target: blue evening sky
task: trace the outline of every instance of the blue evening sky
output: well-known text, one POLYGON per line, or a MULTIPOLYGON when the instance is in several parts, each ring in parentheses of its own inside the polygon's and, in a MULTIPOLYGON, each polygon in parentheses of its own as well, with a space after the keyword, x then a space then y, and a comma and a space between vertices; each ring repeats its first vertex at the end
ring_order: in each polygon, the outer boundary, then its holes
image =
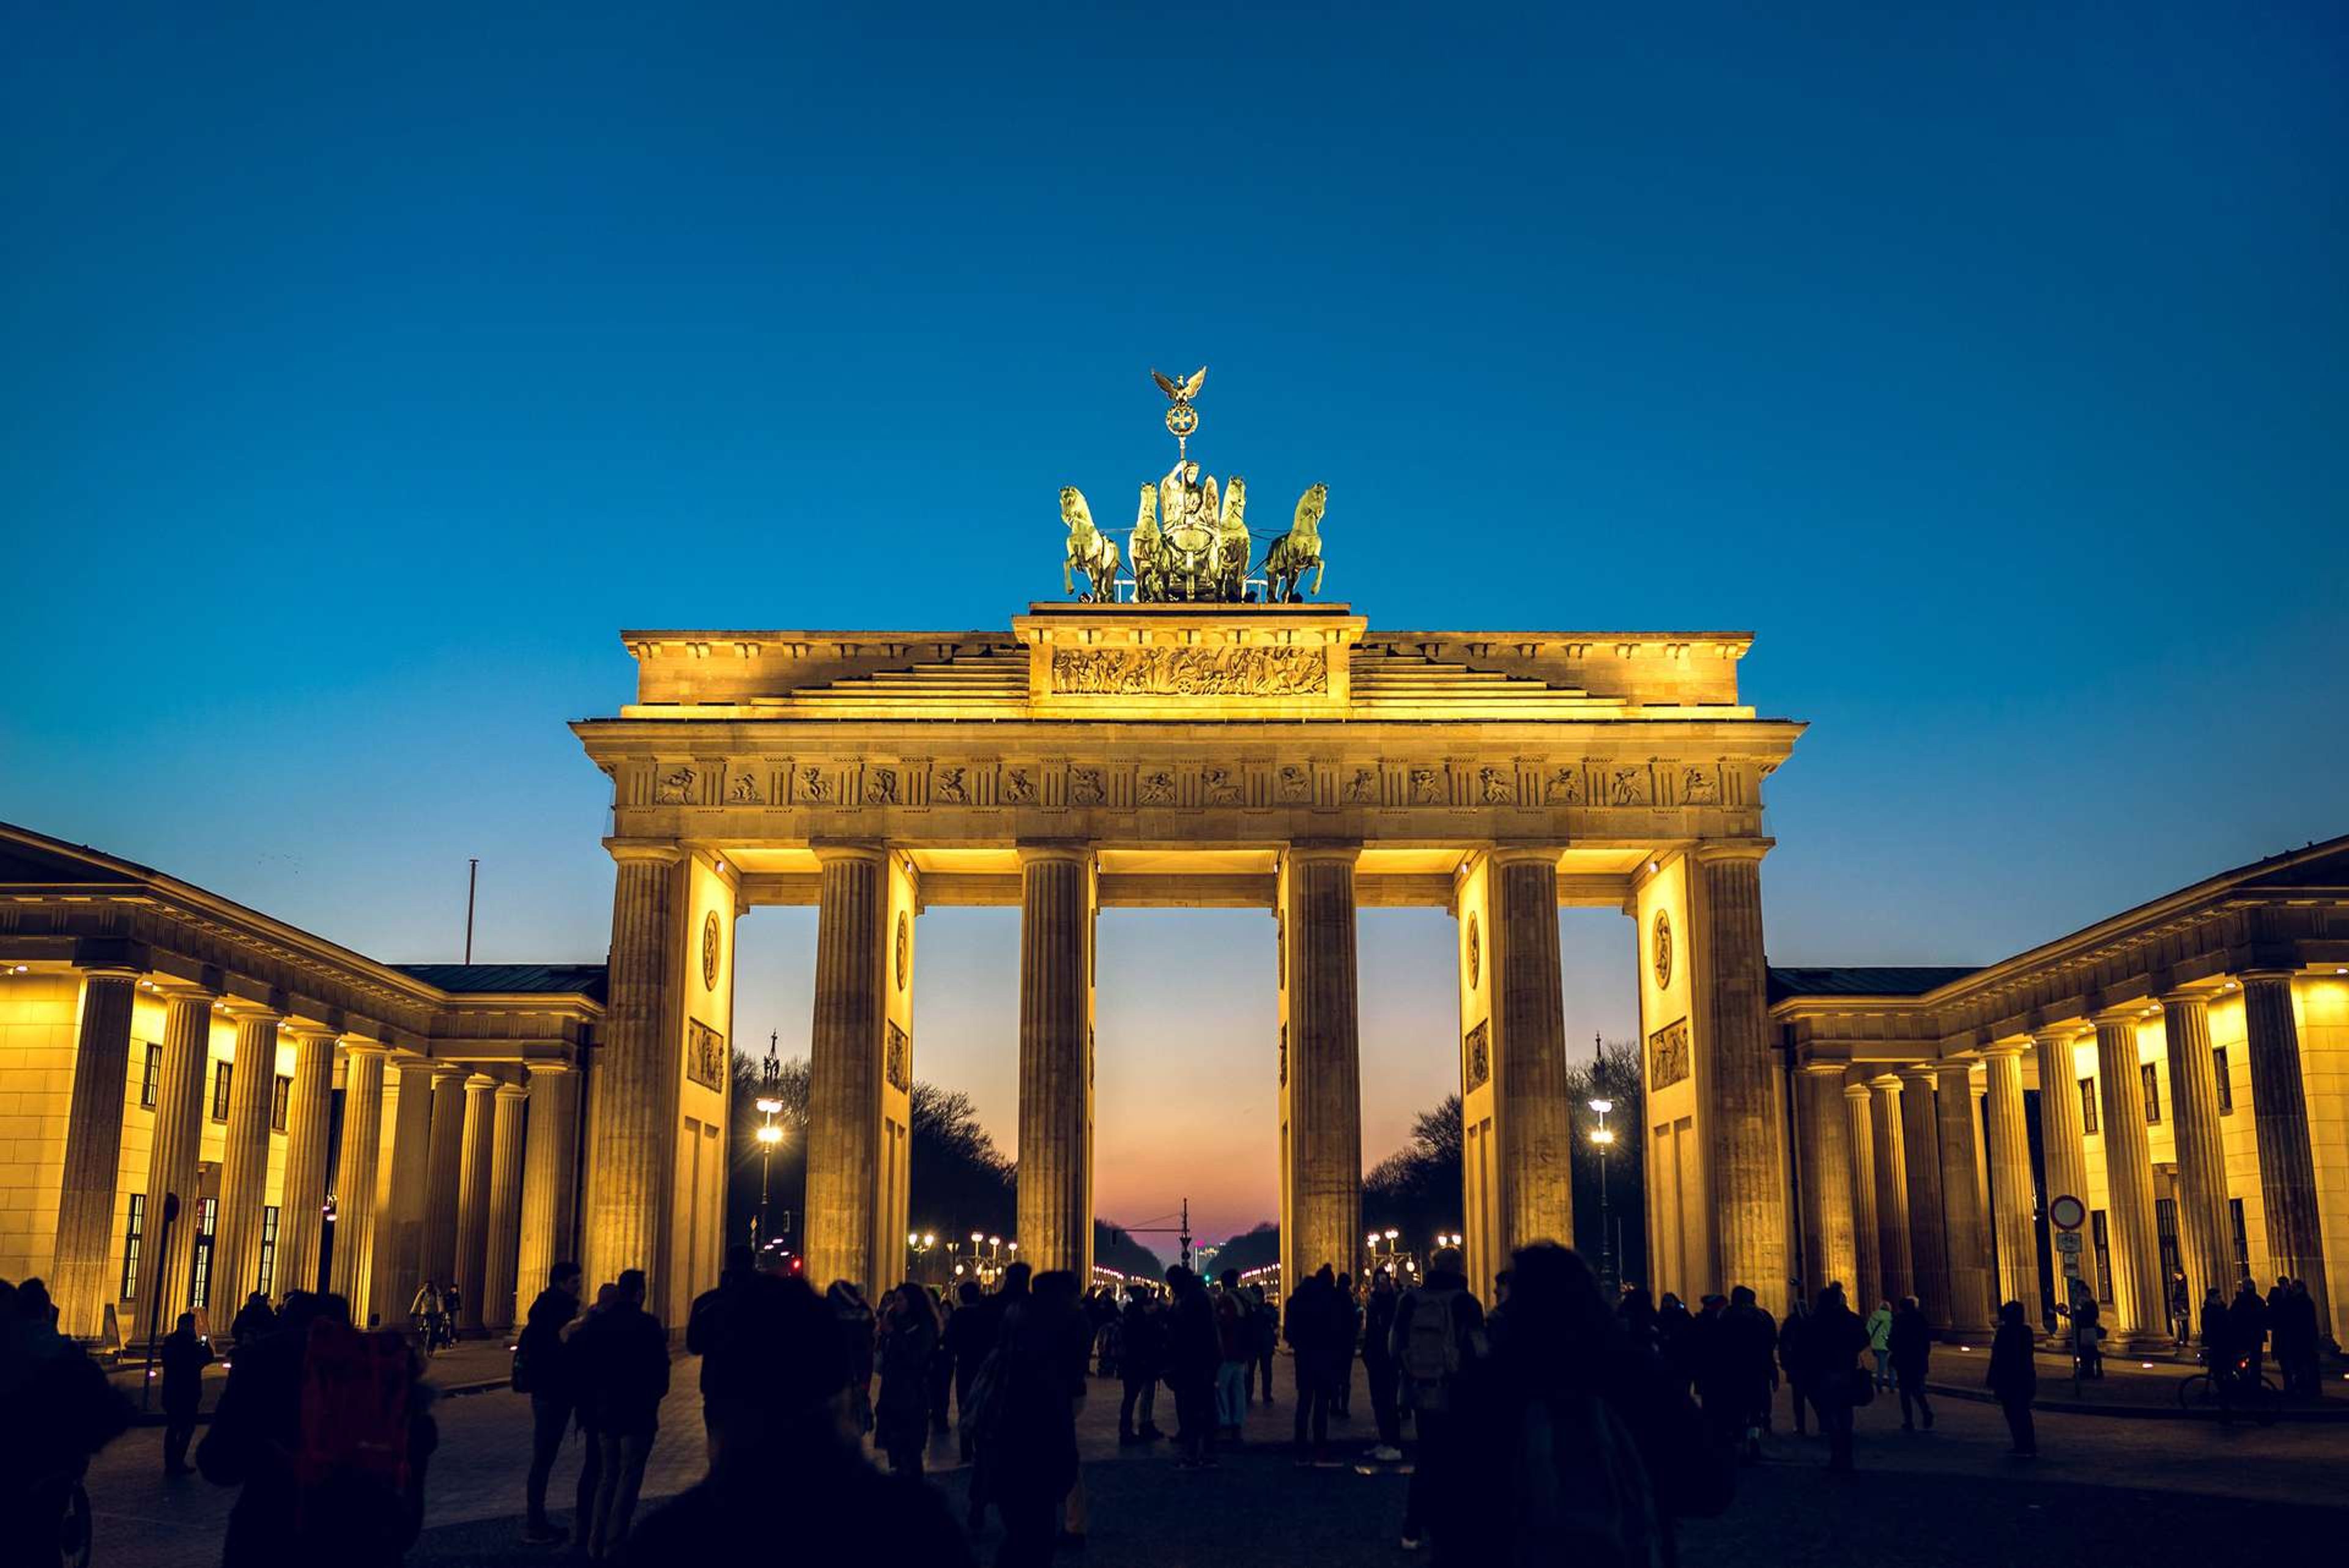
MULTIPOLYGON (((1992 960, 2221 868, 2349 829, 2343 593, 2349 24, 2329 5, 1538 8, 840 6, 105 7, 0 4, 0 818, 128 854, 393 961, 455 957, 468 855, 482 856, 481 957, 595 958, 609 939, 604 784, 562 725, 628 697, 620 627, 992 627, 1059 585, 1058 485, 1082 484, 1109 517, 1167 459, 1147 369, 1210 366, 1197 456, 1251 480, 1265 520, 1326 480, 1330 591, 1385 627, 1750 628, 1749 700, 1814 726, 1772 788, 1769 952, 1787 963, 1992 960)), ((1270 1211, 1269 920, 1237 913, 1107 918, 1100 1093, 1104 1210, 1137 1220, 1190 1191, 1212 1228, 1270 1211)), ((1446 1086, 1455 1024, 1444 916, 1364 915, 1367 1146, 1374 1157, 1446 1086)), ((1014 917, 941 910, 924 924, 922 1070, 970 1090, 1011 1142, 1014 917)), ((812 920, 783 910, 746 920, 741 1036, 804 1043, 812 920)), ((1630 1032, 1630 931, 1607 913, 1568 920, 1568 1008, 1578 1034, 1630 1032)))

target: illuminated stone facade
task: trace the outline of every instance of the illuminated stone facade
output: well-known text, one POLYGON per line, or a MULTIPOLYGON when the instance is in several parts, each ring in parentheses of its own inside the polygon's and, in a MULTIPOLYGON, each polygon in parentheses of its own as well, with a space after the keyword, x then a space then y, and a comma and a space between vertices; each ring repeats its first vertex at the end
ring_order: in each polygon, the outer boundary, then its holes
POLYGON ((1361 1154, 1354 913, 1361 904, 1443 906, 1457 916, 1467 1158, 1464 1213, 1472 1273, 1487 1278, 1514 1244, 1571 1234, 1565 1019, 1558 957, 1560 905, 1614 907, 1678 944, 1670 963, 1641 962, 1644 1028, 1675 1045, 1682 1076, 1661 1097, 1672 1171, 1659 1197, 1676 1243, 1656 1282, 1683 1291, 1746 1279, 1775 1303, 1788 1274, 1784 1086, 1772 1068, 1758 894, 1763 780, 1787 757, 1802 727, 1743 705, 1735 675, 1749 639, 1737 634, 1374 632, 1342 605, 1036 604, 1006 633, 643 632, 625 635, 638 668, 636 700, 616 717, 573 727, 614 788, 611 851, 619 863, 608 1015, 589 1091, 585 1258, 594 1278, 644 1265, 681 1302, 719 1250, 722 1199, 704 1154, 727 1107, 687 1070, 698 1030, 730 1037, 732 928, 755 904, 815 904, 819 913, 805 1247, 812 1274, 885 1284, 905 1228, 906 1087, 920 1046, 908 972, 922 910, 947 903, 1020 907, 1019 1245, 1039 1268, 1091 1264, 1093 1010, 1095 918, 1102 906, 1246 906, 1271 914, 1279 1023, 1263 1061, 1279 1087, 1278 1189, 1287 1268, 1359 1268, 1361 1154))

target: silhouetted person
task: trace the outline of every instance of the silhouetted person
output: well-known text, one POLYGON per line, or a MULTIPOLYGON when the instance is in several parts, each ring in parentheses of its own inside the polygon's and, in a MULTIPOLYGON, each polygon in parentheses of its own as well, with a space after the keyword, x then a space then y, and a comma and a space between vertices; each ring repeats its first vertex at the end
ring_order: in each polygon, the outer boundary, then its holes
POLYGON ((1902 1430, 1910 1430, 1918 1420, 1929 1431, 1935 1422, 1925 1388, 1930 1362, 1931 1330, 1914 1295, 1904 1297, 1894 1315, 1889 1339, 1890 1358, 1899 1398, 1902 1430))
POLYGON ((1868 1337, 1867 1347, 1873 1357, 1875 1387, 1889 1390, 1893 1386, 1890 1360, 1889 1337, 1894 1313, 1889 1300, 1881 1300, 1866 1318, 1865 1326, 1868 1337))
POLYGON ((341 1568, 398 1564, 421 1528, 426 1465, 438 1438, 411 1354, 397 1336, 353 1331, 341 1296, 288 1293, 276 1331, 239 1347, 196 1461, 208 1480, 242 1489, 228 1519, 222 1565, 326 1563, 341 1568))
POLYGON ((250 1293, 233 1319, 231 1328, 232 1343, 239 1346, 260 1340, 276 1328, 277 1316, 264 1294, 256 1290, 250 1293))
POLYGON ((2230 1365, 2247 1386, 2258 1383, 2269 1327, 2269 1311, 2252 1281, 2247 1276, 2242 1279, 2229 1310, 2227 1341, 2230 1365))
POLYGON ((2227 1365, 2227 1341, 2228 1305, 2225 1295, 2214 1284, 2206 1292, 2199 1318, 2201 1360, 2206 1369, 2214 1374, 2223 1374, 2227 1365))
POLYGON ((1801 1337, 1802 1382, 1829 1443, 1829 1470, 1847 1472, 1853 1468, 1853 1409, 1874 1398, 1875 1385, 1871 1372, 1857 1364, 1860 1353, 1870 1348, 1871 1335, 1868 1326, 1848 1308, 1841 1284, 1832 1283, 1817 1298, 1801 1337))
POLYGON ((1696 1357, 1698 1335, 1694 1317, 1677 1294, 1667 1291, 1659 1303, 1655 1327, 1658 1347, 1669 1368, 1679 1377, 1684 1386, 1693 1386, 1697 1376, 1696 1357))
POLYGON ((751 1247, 738 1243, 727 1248, 718 1284, 696 1296, 689 1306, 686 1339, 687 1352, 701 1358, 698 1383, 703 1398, 703 1416, 706 1441, 714 1460, 716 1437, 710 1422, 709 1401, 713 1374, 707 1357, 706 1346, 719 1330, 719 1320, 754 1273, 756 1254, 751 1247))
POLYGON ((550 1543, 564 1538, 551 1523, 545 1507, 546 1488, 574 1412, 575 1398, 572 1364, 564 1335, 578 1313, 583 1273, 576 1263, 562 1262, 550 1268, 548 1285, 533 1298, 514 1352, 512 1380, 514 1390, 529 1396, 533 1417, 532 1460, 526 1478, 524 1542, 535 1544, 550 1543))
POLYGON ((616 1553, 627 1536, 645 1469, 657 1430, 659 1406, 668 1388, 669 1368, 667 1332, 658 1319, 643 1309, 647 1289, 644 1272, 631 1269, 619 1275, 615 1303, 595 1328, 588 1362, 588 1391, 595 1403, 596 1433, 600 1448, 598 1485, 591 1509, 588 1556, 600 1561, 616 1553))
POLYGON ((1588 1264, 1568 1250, 1543 1243, 1519 1251, 1512 1260, 1507 1334, 1460 1378, 1455 1410, 1463 1470, 1471 1480, 1431 1522, 1436 1560, 1440 1564, 1661 1563, 1672 1561, 1672 1520, 1726 1507, 1732 1477, 1685 1390, 1652 1349, 1634 1342, 1611 1315, 1588 1264))
POLYGON ((2313 1396, 2318 1392, 2321 1333, 2314 1301, 2304 1279, 2293 1278, 2281 1302, 2271 1306, 2271 1335, 2275 1357, 2285 1391, 2313 1396))
POLYGON ((846 1279, 834 1280, 826 1291, 826 1299, 832 1309, 846 1361, 852 1416, 855 1418, 860 1435, 870 1434, 874 1426, 871 1395, 876 1331, 875 1315, 856 1285, 846 1279))
POLYGON ((1793 1431, 1797 1438, 1806 1435, 1807 1403, 1802 1378, 1801 1337, 1808 1324, 1809 1308, 1798 1293, 1790 1295, 1789 1313, 1778 1328, 1777 1360, 1790 1395, 1793 1431))
POLYGON ((1149 1290, 1139 1286, 1130 1294, 1122 1315, 1119 1363, 1123 1389, 1119 1415, 1119 1440, 1122 1445, 1148 1442, 1164 1436, 1154 1422, 1156 1384, 1164 1370, 1164 1314, 1149 1290))
POLYGON ((1394 1462, 1401 1459, 1400 1375, 1391 1341, 1399 1298, 1391 1271, 1382 1268, 1375 1272, 1362 1314, 1361 1357, 1365 1378, 1377 1428, 1377 1442, 1371 1456, 1380 1462, 1394 1462))
POLYGON ((420 1336, 422 1354, 429 1356, 440 1346, 442 1336, 442 1295, 436 1283, 427 1278, 412 1297, 409 1312, 411 1330, 420 1336))
POLYGON ((462 1303, 462 1294, 459 1282, 452 1280, 442 1290, 440 1331, 443 1346, 453 1346, 458 1337, 462 1303))
MULTIPOLYGON (((955 1408, 958 1424, 967 1417, 969 1408, 972 1382, 988 1354, 992 1351, 999 1324, 977 1283, 966 1280, 957 1288, 957 1307, 947 1320, 941 1332, 941 1355, 949 1362, 955 1408)), ((972 1444, 968 1435, 959 1439, 960 1458, 967 1464, 972 1457, 972 1444)))
POLYGON ((710 1325, 703 1353, 720 1397, 712 1431, 717 1457, 705 1479, 647 1514, 629 1534, 624 1560, 659 1568, 678 1564, 764 1563, 786 1545, 790 1561, 823 1564, 921 1564, 925 1568, 968 1568, 972 1555, 936 1492, 913 1477, 879 1474, 863 1455, 848 1410, 846 1368, 832 1309, 802 1280, 759 1274, 750 1281, 722 1319, 710 1325))
POLYGON ((1336 1297, 1343 1314, 1343 1323, 1331 1371, 1330 1399, 1331 1415, 1341 1419, 1350 1419, 1350 1398, 1353 1367, 1362 1326, 1362 1309, 1355 1293, 1353 1277, 1342 1271, 1335 1276, 1336 1297))
POLYGON ((1482 1356, 1485 1345, 1483 1306, 1467 1288, 1459 1249, 1445 1246, 1434 1252, 1422 1283, 1401 1295, 1390 1342, 1400 1372, 1402 1406, 1413 1413, 1417 1439, 1417 1452, 1406 1501, 1402 1540, 1407 1550, 1416 1547, 1433 1521, 1453 1509, 1460 1489, 1468 1484, 1453 1411, 1459 1380, 1464 1370, 1482 1356))
POLYGON ((957 1304, 944 1294, 926 1289, 937 1319, 939 1331, 926 1376, 930 1430, 934 1437, 943 1437, 948 1430, 953 1385, 953 1357, 946 1343, 946 1330, 957 1304))
POLYGON ((1225 1269, 1212 1295, 1219 1347, 1215 1401, 1219 1436, 1237 1444, 1242 1439, 1250 1372, 1255 1357, 1256 1331, 1251 1303, 1240 1290, 1238 1271, 1235 1268, 1225 1269))
POLYGON ((1293 1425, 1293 1448, 1298 1464, 1328 1462, 1328 1423, 1334 1402, 1336 1377, 1350 1362, 1351 1306, 1339 1295, 1332 1268, 1325 1264, 1292 1294, 1284 1306, 1284 1332, 1292 1353, 1296 1405, 1293 1425))
POLYGON ((908 1280, 891 1295, 880 1326, 879 1396, 875 1408, 876 1440, 887 1456, 891 1471, 920 1476, 928 1436, 928 1379, 931 1361, 939 1339, 939 1326, 928 1293, 920 1284, 908 1280))
POLYGON ((1273 1366, 1279 1341, 1279 1315, 1278 1304, 1270 1300, 1265 1288, 1260 1283, 1247 1286, 1256 1325, 1256 1357, 1255 1371, 1257 1383, 1257 1397, 1268 1408, 1273 1403, 1273 1366))
POLYGON ((2011 1300, 2001 1307, 1999 1326, 1994 1333, 1985 1382, 2000 1403, 2010 1430, 2013 1456, 2036 1457, 2035 1430, 2032 1409, 2037 1382, 2033 1337, 2022 1303, 2011 1300))
POLYGON ((166 1420, 162 1458, 167 1476, 180 1476, 193 1473, 185 1458, 195 1429, 201 1402, 202 1369, 215 1359, 210 1347, 197 1336, 193 1313, 181 1313, 173 1332, 163 1339, 160 1351, 161 1365, 160 1397, 166 1420))
POLYGON ((1166 1276, 1172 1295, 1167 1343, 1167 1381, 1176 1399, 1181 1464, 1189 1469, 1215 1465, 1216 1411, 1214 1402, 1215 1378, 1222 1358, 1213 1307, 1202 1281, 1194 1272, 1179 1264, 1169 1268, 1166 1276))
POLYGON ((1049 1564, 1061 1532, 1063 1507, 1079 1477, 1074 1414, 1085 1376, 1091 1332, 1080 1308, 1074 1274, 1054 1270, 1036 1275, 1029 1296, 1007 1308, 999 1352, 1000 1385, 997 1403, 978 1452, 987 1498, 1003 1515, 1005 1536, 995 1561, 999 1568, 1049 1564))
POLYGON ((1756 1295, 1749 1286, 1734 1286, 1718 1326, 1724 1394, 1727 1403, 1724 1424, 1733 1439, 1742 1439, 1744 1455, 1749 1461, 1759 1460, 1761 1433, 1767 1425, 1777 1379, 1776 1361, 1777 1334, 1775 1323, 1758 1305, 1756 1295))
POLYGON ((570 1551, 576 1557, 587 1556, 595 1516, 595 1501, 601 1484, 602 1455, 595 1387, 600 1336, 621 1301, 617 1285, 607 1282, 598 1287, 594 1306, 564 1329, 566 1367, 571 1382, 576 1426, 583 1438, 583 1460, 574 1488, 574 1511, 570 1551))
POLYGON ((1657 1340, 1657 1308, 1652 1295, 1645 1286, 1637 1284, 1625 1285, 1615 1315, 1634 1341, 1653 1346, 1657 1340))

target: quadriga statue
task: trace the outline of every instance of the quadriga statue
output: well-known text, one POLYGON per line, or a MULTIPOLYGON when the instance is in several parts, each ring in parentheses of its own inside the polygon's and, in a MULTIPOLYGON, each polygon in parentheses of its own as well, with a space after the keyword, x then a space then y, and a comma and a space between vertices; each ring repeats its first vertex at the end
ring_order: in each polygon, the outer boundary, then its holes
POLYGON ((1081 571, 1091 582, 1090 597, 1095 603, 1113 603, 1120 556, 1116 543, 1094 524, 1086 500, 1080 490, 1071 485, 1061 490, 1061 515, 1069 531, 1064 560, 1064 592, 1073 592, 1074 575, 1081 571))
POLYGON ((1327 487, 1317 482, 1309 488, 1298 503, 1290 530, 1275 540, 1268 553, 1265 569, 1270 600, 1277 603, 1299 601, 1302 576, 1309 569, 1313 573, 1312 593, 1318 597, 1325 567, 1317 529, 1326 509, 1327 487))

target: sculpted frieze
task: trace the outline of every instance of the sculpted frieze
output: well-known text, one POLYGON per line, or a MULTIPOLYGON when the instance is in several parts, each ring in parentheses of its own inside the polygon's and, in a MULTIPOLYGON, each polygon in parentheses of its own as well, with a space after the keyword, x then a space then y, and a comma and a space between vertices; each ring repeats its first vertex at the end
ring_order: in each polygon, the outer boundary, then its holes
POLYGON ((900 781, 897 769, 890 766, 875 766, 867 769, 865 777, 865 797, 868 804, 888 806, 900 804, 900 781))
POLYGON ((1284 764, 1277 769, 1275 792, 1278 801, 1284 804, 1309 804, 1313 799, 1313 779, 1310 768, 1294 764, 1284 764))
POLYGON ((656 804, 695 804, 695 787, 698 778, 697 770, 688 765, 662 770, 657 777, 654 799, 656 804))
POLYGON ((1216 646, 1055 649, 1050 661, 1051 692, 1061 695, 1140 696, 1309 696, 1329 694, 1329 663, 1320 648, 1216 646))
POLYGON ((1071 805, 1081 807, 1101 805, 1106 800, 1103 770, 1098 768, 1078 766, 1070 768, 1068 799, 1071 805))

